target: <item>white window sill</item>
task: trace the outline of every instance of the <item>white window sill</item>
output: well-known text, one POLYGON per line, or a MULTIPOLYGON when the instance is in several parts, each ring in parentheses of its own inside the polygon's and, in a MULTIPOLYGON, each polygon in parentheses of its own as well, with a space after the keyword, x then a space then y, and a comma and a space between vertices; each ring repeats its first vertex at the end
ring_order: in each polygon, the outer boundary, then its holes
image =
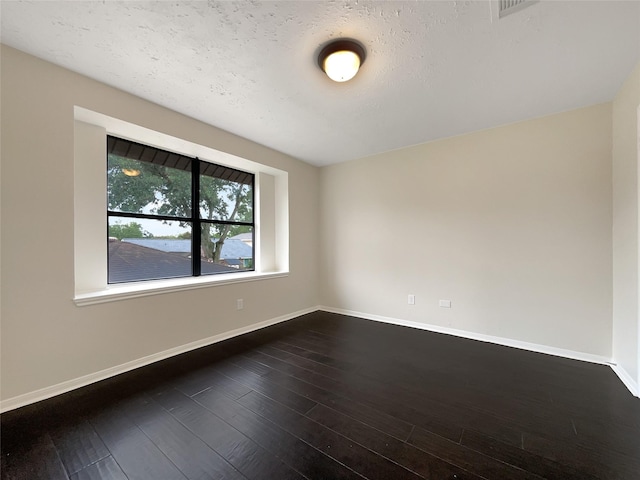
POLYGON ((288 276, 288 271, 261 273, 251 272, 226 275, 220 275, 136 282, 124 284, 108 285, 105 289, 88 293, 76 294, 73 299, 76 306, 84 306, 160 294, 224 285, 284 277, 288 276))

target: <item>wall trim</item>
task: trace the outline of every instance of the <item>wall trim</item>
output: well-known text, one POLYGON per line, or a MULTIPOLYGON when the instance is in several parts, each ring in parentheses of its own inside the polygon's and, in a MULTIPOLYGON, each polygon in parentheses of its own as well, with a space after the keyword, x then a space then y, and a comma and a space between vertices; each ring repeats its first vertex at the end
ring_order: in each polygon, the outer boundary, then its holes
POLYGON ((626 387, 635 397, 640 397, 640 388, 626 370, 606 357, 554 347, 488 335, 418 322, 325 306, 315 306, 212 336, 147 356, 93 373, 11 398, 0 401, 0 413, 2 413, 62 394, 67 392, 162 360, 247 333, 318 311, 340 314, 389 324, 408 327, 510 347, 598 364, 609 365, 626 387))
POLYGON ((410 327, 433 332, 446 334, 469 339, 536 352, 598 364, 609 365, 610 367, 613 363, 611 359, 603 356, 596 355, 549 346, 478 333, 412 321, 348 310, 324 306, 320 306, 319 309, 332 313, 341 314, 396 325, 410 327))
POLYGON ((610 366, 614 372, 624 384, 631 393, 636 397, 640 397, 640 390, 637 382, 633 380, 632 376, 623 367, 618 364, 614 364, 610 366))
POLYGON ((93 373, 69 380, 47 387, 0 401, 0 413, 2 413, 62 394, 67 392, 159 361, 247 333, 254 331, 308 314, 317 311, 318 306, 305 309, 229 331, 172 348, 93 373))

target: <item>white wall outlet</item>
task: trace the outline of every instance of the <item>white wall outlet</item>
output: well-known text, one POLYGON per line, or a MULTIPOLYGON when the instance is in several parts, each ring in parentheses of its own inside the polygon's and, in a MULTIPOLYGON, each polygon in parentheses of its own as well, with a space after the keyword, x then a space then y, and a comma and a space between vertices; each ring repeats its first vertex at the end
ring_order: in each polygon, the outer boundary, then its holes
POLYGON ((411 294, 409 294, 408 297, 408 304, 411 305, 415 305, 415 295, 411 294))
POLYGON ((439 300, 439 306, 443 308, 451 308, 451 301, 449 300, 439 300))
POLYGON ((243 299, 237 299, 237 310, 242 310, 244 307, 243 303, 243 299))

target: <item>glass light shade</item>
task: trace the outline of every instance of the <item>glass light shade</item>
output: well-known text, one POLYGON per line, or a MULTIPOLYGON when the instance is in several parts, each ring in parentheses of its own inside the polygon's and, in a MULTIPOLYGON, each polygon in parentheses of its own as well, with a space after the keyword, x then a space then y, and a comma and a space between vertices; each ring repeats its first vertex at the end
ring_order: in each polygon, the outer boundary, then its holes
POLYGON ((360 56, 353 51, 345 50, 341 50, 331 54, 324 60, 323 69, 329 78, 337 82, 344 82, 353 78, 357 73, 360 67, 361 61, 360 56))
POLYGON ((137 169, 134 169, 122 168, 122 173, 123 171, 124 175, 131 177, 136 177, 140 175, 141 173, 141 171, 137 169))

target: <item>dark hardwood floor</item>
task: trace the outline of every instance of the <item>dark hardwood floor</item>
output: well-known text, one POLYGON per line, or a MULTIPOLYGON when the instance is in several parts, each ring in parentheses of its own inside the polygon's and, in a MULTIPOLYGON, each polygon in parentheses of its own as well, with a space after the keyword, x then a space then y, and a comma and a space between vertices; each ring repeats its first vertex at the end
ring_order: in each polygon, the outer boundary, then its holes
POLYGON ((627 480, 640 479, 640 400, 633 397, 608 367, 543 355, 454 337, 321 312, 315 313, 160 362, 1 416, 2 479, 150 479, 273 479, 277 480, 312 479, 550 479, 563 480, 614 479, 627 480))

